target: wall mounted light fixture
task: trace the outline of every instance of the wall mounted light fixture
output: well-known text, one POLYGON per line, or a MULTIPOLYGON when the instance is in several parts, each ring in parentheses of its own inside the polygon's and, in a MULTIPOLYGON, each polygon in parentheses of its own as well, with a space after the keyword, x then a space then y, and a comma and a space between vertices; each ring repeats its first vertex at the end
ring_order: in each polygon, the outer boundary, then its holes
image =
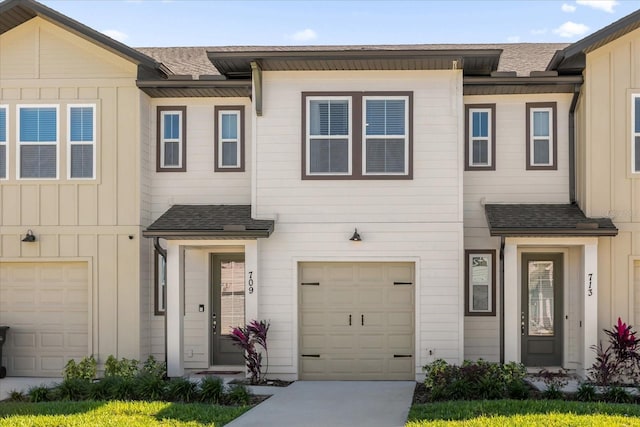
POLYGON ((362 239, 357 230, 357 228, 355 228, 355 230, 352 236, 349 240, 351 241, 355 241, 357 242, 362 241, 362 239))
POLYGON ((36 237, 33 233, 31 229, 29 229, 26 234, 24 238, 23 237, 22 242, 34 242, 36 241, 36 237))

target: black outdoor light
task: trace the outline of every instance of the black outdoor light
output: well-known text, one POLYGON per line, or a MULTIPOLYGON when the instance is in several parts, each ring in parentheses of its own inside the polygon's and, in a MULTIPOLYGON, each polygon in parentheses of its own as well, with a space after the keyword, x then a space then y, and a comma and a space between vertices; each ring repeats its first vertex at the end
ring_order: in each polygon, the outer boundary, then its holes
POLYGON ((357 230, 357 228, 355 228, 355 230, 352 236, 349 240, 352 241, 357 242, 362 241, 362 239, 357 230))
POLYGON ((26 234, 24 238, 23 237, 22 242, 34 242, 36 241, 36 237, 33 233, 31 229, 29 229, 26 234))

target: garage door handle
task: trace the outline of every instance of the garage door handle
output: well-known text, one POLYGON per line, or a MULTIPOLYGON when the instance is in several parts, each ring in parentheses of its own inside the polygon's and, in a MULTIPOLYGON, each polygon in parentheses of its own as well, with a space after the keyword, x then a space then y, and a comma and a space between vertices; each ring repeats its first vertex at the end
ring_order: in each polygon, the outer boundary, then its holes
POLYGON ((319 358, 321 356, 318 354, 303 354, 300 356, 305 357, 319 358))
POLYGON ((353 315, 349 314, 349 326, 353 325, 352 324, 352 316, 353 315))
POLYGON ((407 354, 394 354, 394 358, 411 358, 412 356, 413 355, 407 354))
POLYGON ((364 326, 364 314, 362 314, 361 317, 361 325, 364 326))

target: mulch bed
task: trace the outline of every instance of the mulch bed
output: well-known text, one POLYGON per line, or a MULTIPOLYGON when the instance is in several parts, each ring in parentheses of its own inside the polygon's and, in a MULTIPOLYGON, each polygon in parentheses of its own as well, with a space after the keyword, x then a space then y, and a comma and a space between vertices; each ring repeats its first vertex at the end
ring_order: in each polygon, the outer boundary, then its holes
POLYGON ((283 387, 287 387, 295 381, 287 381, 276 379, 271 380, 267 380, 257 384, 251 384, 250 380, 244 379, 235 379, 229 382, 231 384, 239 384, 255 386, 262 386, 283 387))

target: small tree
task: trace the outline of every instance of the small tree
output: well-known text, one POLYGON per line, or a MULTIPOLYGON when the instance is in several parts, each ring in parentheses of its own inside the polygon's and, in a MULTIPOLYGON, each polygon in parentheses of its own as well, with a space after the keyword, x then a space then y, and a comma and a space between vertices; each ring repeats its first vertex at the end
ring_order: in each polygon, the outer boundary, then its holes
POLYGON ((263 381, 268 368, 268 358, 267 335, 270 325, 268 321, 261 321, 253 320, 244 327, 240 326, 232 328, 232 332, 230 336, 234 343, 243 349, 247 368, 251 374, 250 383, 257 384, 263 381), (262 372, 262 352, 256 349, 256 345, 260 345, 263 348, 266 360, 266 366, 264 374, 262 372))

